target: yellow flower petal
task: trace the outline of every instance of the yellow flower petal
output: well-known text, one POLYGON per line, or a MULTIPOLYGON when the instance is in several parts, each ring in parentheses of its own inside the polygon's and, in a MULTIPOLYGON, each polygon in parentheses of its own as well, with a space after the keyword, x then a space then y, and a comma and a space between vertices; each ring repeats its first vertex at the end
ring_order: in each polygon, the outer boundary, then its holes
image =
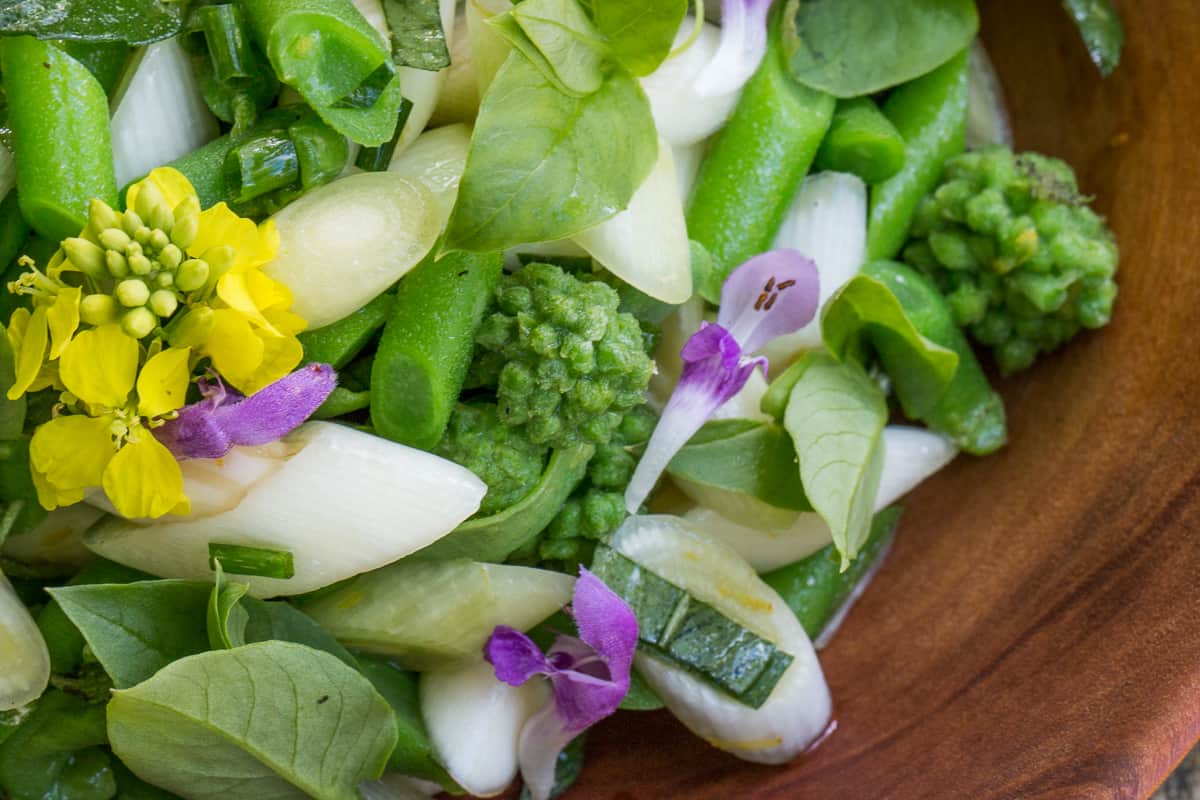
POLYGON ((254 270, 246 272, 239 272, 231 271, 222 276, 217 283, 217 296, 232 309, 244 316, 248 321, 260 327, 268 329, 271 333, 278 334, 259 310, 246 279, 248 275, 255 274, 254 270))
POLYGON ((37 493, 39 504, 47 510, 51 510, 72 505, 82 501, 86 493, 84 489, 64 490, 58 489, 49 483, 43 474, 32 468, 30 472, 33 484, 37 493))
POLYGON ((43 365, 48 342, 47 313, 45 306, 40 306, 31 313, 22 307, 14 311, 9 322, 8 335, 15 359, 15 381, 6 394, 10 400, 17 400, 28 390, 36 380, 43 365))
POLYGON ((187 197, 196 195, 195 189, 185 176, 173 168, 165 167, 155 168, 144 180, 130 186, 126 196, 126 208, 133 208, 142 184, 146 181, 153 181, 161 191, 168 205, 173 209, 187 197))
POLYGON ((130 440, 114 456, 103 473, 102 485, 109 499, 120 514, 128 518, 156 518, 168 513, 186 513, 189 506, 183 491, 183 477, 178 463, 168 449, 143 428, 131 432, 130 440))
POLYGON ((190 348, 168 348, 149 359, 142 368, 137 380, 138 406, 138 414, 145 417, 157 417, 184 406, 190 375, 189 362, 190 348))
POLYGON ((114 415, 109 414, 98 417, 79 415, 61 416, 44 423, 35 430, 30 443, 30 465, 33 471, 40 474, 48 487, 59 493, 74 493, 100 484, 104 470, 116 453, 111 430, 114 415))
POLYGON ((48 388, 54 388, 60 390, 64 389, 59 378, 59 361, 44 362, 33 382, 28 387, 27 392, 36 392, 48 388))
POLYGON ((291 336, 303 331, 308 327, 305 318, 285 310, 265 310, 264 315, 274 328, 283 335, 291 336))
POLYGON ((280 239, 274 219, 268 219, 259 226, 259 249, 255 257, 259 264, 265 264, 275 259, 280 246, 280 239))
POLYGON ((138 363, 139 349, 136 341, 122 332, 120 326, 114 323, 81 332, 73 339, 60 358, 60 378, 67 389, 90 406, 106 408, 122 408, 134 386, 138 363))
POLYGON ((263 341, 239 312, 229 309, 218 309, 213 312, 212 327, 204 347, 204 353, 210 357, 217 372, 236 387, 256 370, 262 362, 264 349, 263 341))
POLYGON ((60 289, 54 302, 47 310, 47 321, 51 337, 51 344, 49 358, 53 360, 60 357, 78 328, 80 320, 79 309, 82 292, 80 287, 67 287, 60 289))
POLYGON ((222 246, 231 246, 236 254, 231 271, 238 271, 260 265, 259 257, 262 249, 258 228, 253 221, 238 216, 223 202, 202 212, 200 216, 199 231, 196 239, 188 249, 189 254, 198 257, 210 249, 222 246))
POLYGON ((263 357, 257 369, 249 375, 241 376, 238 382, 230 381, 238 390, 247 395, 252 394, 293 371, 303 359, 303 347, 295 337, 275 337, 260 334, 264 347, 263 357))

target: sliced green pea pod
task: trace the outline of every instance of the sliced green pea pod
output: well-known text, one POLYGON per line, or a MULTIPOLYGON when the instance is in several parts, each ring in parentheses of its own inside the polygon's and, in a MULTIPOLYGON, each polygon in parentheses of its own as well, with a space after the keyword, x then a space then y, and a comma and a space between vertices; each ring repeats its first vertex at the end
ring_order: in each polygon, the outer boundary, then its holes
POLYGON ((778 592, 797 617, 810 638, 816 639, 850 597, 854 589, 888 549, 902 513, 902 507, 892 507, 877 514, 873 520, 870 535, 857 557, 845 571, 840 570, 841 558, 832 544, 804 559, 762 575, 762 579, 778 592))
POLYGON ((370 404, 370 395, 369 390, 359 391, 353 391, 344 387, 336 387, 312 416, 315 419, 333 419, 367 409, 370 404))
POLYGON ((1007 434, 1003 400, 992 388, 965 336, 955 323, 953 314, 945 300, 928 278, 906 265, 889 261, 873 261, 864 267, 863 273, 886 285, 899 301, 909 319, 922 336, 958 354, 958 365, 951 383, 934 406, 918 416, 932 429, 949 435, 964 451, 977 455, 984 455, 995 451, 1005 443, 1007 434))
POLYGON ((25 36, 0 39, 0 69, 3 73, 13 140, 19 204, 26 221, 40 234, 56 242, 78 235, 85 226, 91 199, 99 198, 116 207, 118 200, 112 155, 108 97, 101 85, 84 65, 48 42, 25 36))
POLYGON ((779 43, 779 22, 777 13, 768 34, 768 49, 758 70, 748 81, 729 122, 717 136, 700 168, 687 217, 688 234, 712 255, 719 284, 742 262, 769 249, 831 123, 835 102, 832 96, 801 85, 792 78, 779 43))
POLYGON ((372 422, 378 435, 414 447, 431 450, 441 439, 464 383, 474 347, 474 336, 498 286, 503 268, 503 254, 456 252, 435 261, 431 256, 400 281, 391 316, 384 329, 370 375, 372 422))
POLYGON ((303 332, 297 336, 304 349, 304 359, 306 363, 326 363, 338 370, 350 363, 383 327, 391 315, 395 300, 394 294, 389 291, 378 296, 361 308, 348 316, 323 328, 303 332))
POLYGON ((552 452, 542 477, 525 498, 507 509, 494 515, 469 520, 447 535, 412 556, 424 560, 446 560, 462 558, 484 562, 501 562, 539 534, 551 521, 583 478, 594 450, 591 444, 579 443, 552 452))
POLYGON ((857 175, 869 184, 879 183, 895 175, 905 164, 905 141, 896 128, 868 96, 838 101, 830 127, 818 151, 814 165, 815 169, 851 173, 857 175))
POLYGON ((896 89, 885 103, 882 111, 904 138, 906 147, 904 167, 889 179, 872 187, 868 220, 868 259, 893 258, 904 244, 920 201, 937 185, 946 162, 965 149, 967 108, 968 56, 965 50, 941 67, 896 89))

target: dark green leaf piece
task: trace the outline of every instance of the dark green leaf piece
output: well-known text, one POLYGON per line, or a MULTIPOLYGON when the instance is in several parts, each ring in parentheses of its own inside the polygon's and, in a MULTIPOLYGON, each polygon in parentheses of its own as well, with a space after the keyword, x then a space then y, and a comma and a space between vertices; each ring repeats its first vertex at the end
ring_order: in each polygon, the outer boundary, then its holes
POLYGON ((394 155, 396 148, 405 128, 407 120, 413 108, 413 103, 406 97, 401 99, 401 103, 395 132, 390 140, 376 147, 362 147, 356 157, 355 166, 365 171, 372 172, 386 171, 394 155))
POLYGON ((1112 0, 1063 0, 1063 4, 1071 18, 1075 21, 1091 58, 1104 76, 1110 75, 1119 64, 1125 36, 1124 27, 1119 13, 1112 0))
POLYGON ((796 468, 796 454, 791 439, 783 428, 772 423, 744 420, 718 420, 706 424, 670 462, 668 472, 671 476, 706 486, 751 496, 778 508, 800 511, 812 510, 796 468))
POLYGON ((28 34, 42 39, 61 39, 126 43, 132 45, 146 44, 175 36, 183 27, 182 3, 159 0, 18 0, 0 4, 0 36, 28 34))
POLYGON ((441 18, 439 0, 383 0, 383 10, 392 35, 392 53, 395 64, 430 71, 437 71, 450 65, 451 59, 441 18))

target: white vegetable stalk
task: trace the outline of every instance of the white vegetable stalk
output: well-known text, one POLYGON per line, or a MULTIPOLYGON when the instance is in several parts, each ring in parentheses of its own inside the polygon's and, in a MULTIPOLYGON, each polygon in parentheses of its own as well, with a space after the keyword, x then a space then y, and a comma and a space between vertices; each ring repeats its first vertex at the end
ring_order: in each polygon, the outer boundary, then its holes
POLYGON ((435 752, 451 777, 471 795, 487 798, 502 793, 518 774, 518 738, 525 723, 548 699, 546 681, 534 680, 515 688, 496 679, 491 664, 480 659, 460 667, 426 672, 421 675, 419 685, 421 709, 435 752))
POLYGON ((967 138, 967 148, 978 149, 995 143, 1011 147, 1013 143, 1012 133, 1002 87, 989 57, 981 41, 977 39, 972 44, 969 53, 967 138))
MULTIPOLYGON (((830 544, 832 539, 828 524, 815 512, 796 513, 794 522, 785 527, 751 527, 738 507, 714 505, 708 496, 692 497, 698 501, 709 500, 708 506, 691 510, 684 516, 691 525, 732 548, 759 572, 767 572, 802 559, 830 544)), ((953 460, 958 450, 948 438, 924 429, 906 426, 887 426, 883 432, 884 462, 875 507, 876 513, 891 505, 953 460)))
POLYGON ((450 48, 451 64, 447 71, 438 100, 429 124, 434 127, 456 123, 472 123, 477 115, 480 103, 480 96, 475 63, 468 32, 465 10, 460 9, 455 20, 452 44, 450 48))
POLYGON ((628 557, 679 586, 770 641, 794 659, 762 706, 755 710, 733 699, 688 671, 644 652, 634 657, 638 670, 682 724, 713 745, 748 761, 770 764, 785 763, 800 753, 824 732, 831 716, 832 702, 817 656, 802 626, 781 597, 761 580, 733 550, 693 530, 681 519, 665 516, 638 516, 630 518, 615 535, 612 546, 628 557))
POLYGON ((2 549, 3 555, 18 562, 31 565, 47 563, 81 567, 95 557, 82 543, 82 534, 103 516, 103 511, 83 503, 79 503, 49 512, 43 521, 32 530, 6 539, 2 549))
POLYGON ((439 539, 476 511, 487 487, 468 470, 434 455, 340 425, 316 422, 306 424, 284 441, 295 452, 274 473, 260 479, 233 509, 198 518, 166 519, 148 526, 114 517, 87 532, 84 543, 101 556, 164 577, 211 581, 208 544, 217 543, 291 551, 296 575, 288 579, 245 576, 252 595, 262 597, 305 593, 393 562, 439 539))
MULTIPOLYGON (((815 262, 820 276, 820 302, 823 307, 830 297, 859 272, 866 257, 867 188, 859 177, 845 173, 825 172, 806 177, 797 193, 772 247, 797 249, 815 262)), ((782 370, 798 353, 821 347, 820 313, 809 324, 795 333, 776 339, 764 349, 774 371, 782 370)))
POLYGON ((661 336, 654 355, 657 372, 652 376, 647 393, 647 402, 657 411, 661 411, 670 397, 681 376, 682 366, 681 351, 688 338, 698 330, 704 318, 705 308, 703 299, 696 295, 677 309, 663 322, 661 336))
POLYGON ((512 8, 513 4, 510 0, 465 0, 465 14, 467 33, 475 69, 478 94, 482 98, 511 50, 511 44, 488 23, 489 18, 503 13, 512 8))
POLYGON ((708 141, 702 141, 694 144, 674 146, 673 153, 675 168, 679 189, 679 195, 685 208, 689 204, 693 188, 708 147, 708 141))
POLYGON ((377 781, 364 781, 358 787, 363 800, 430 800, 443 792, 442 787, 438 784, 393 772, 386 774, 377 781))
POLYGON ((604 267, 621 279, 649 296, 670 304, 680 304, 689 299, 693 293, 688 235, 671 146, 660 139, 656 165, 634 194, 627 208, 604 222, 575 236, 574 240, 604 267))
POLYGON ((111 132, 116 183, 121 186, 144 175, 154 168, 170 162, 199 148, 219 135, 218 122, 204 101, 189 58, 175 38, 148 45, 142 50, 135 66, 128 70, 122 89, 118 91, 111 120, 111 132))
POLYGON ((393 157, 387 170, 403 177, 419 181, 432 193, 439 211, 439 228, 443 228, 448 221, 456 199, 459 185, 464 172, 470 144, 471 128, 464 124, 455 124, 427 131, 419 136, 409 148, 393 157))
POLYGON ((50 660, 46 645, 34 621, 6 578, 0 573, 0 711, 20 708, 40 696, 48 684, 50 673, 50 660))
POLYGON ((284 208, 273 217, 280 237, 280 246, 276 259, 265 266, 264 271, 293 291, 293 311, 306 319, 310 328, 324 327, 356 311, 417 265, 432 248, 443 224, 440 205, 423 183, 389 172, 356 174, 315 189, 284 208))
MULTIPOLYGON (((699 77, 706 67, 717 55, 721 41, 721 30, 715 25, 704 23, 699 35, 689 47, 668 59, 653 73, 639 80, 650 102, 652 113, 660 136, 672 145, 681 146, 696 144, 711 136, 726 123, 741 94, 741 84, 730 91, 710 96, 703 95, 698 86, 699 77)), ((694 33, 695 18, 689 15, 684 20, 674 40, 676 48, 687 41, 694 33)))

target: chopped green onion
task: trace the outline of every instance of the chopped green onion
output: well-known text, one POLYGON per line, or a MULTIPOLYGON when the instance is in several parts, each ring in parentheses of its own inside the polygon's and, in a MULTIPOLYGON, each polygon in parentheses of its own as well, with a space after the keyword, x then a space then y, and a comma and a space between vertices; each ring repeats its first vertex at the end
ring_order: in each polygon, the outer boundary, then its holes
POLYGON ((299 170, 301 187, 306 190, 329 182, 340 175, 345 168, 348 152, 348 147, 345 137, 335 131, 313 114, 308 114, 288 127, 288 136, 292 142, 299 160, 299 170))
POLYGON ((347 95, 334 103, 332 107, 342 109, 367 109, 372 108, 376 105, 386 88, 396 78, 396 67, 389 61, 385 61, 365 78, 356 88, 347 95))
POLYGON ((252 576, 281 579, 291 579, 295 574, 294 560, 292 552, 271 549, 210 542, 208 546, 211 569, 215 570, 218 560, 224 572, 235 575, 252 576))
POLYGON ((301 175, 299 154, 293 141, 283 136, 273 134, 254 139, 234 147, 225 158, 224 172, 231 199, 236 203, 244 203, 261 196, 299 184, 301 175))
POLYGON ((402 98, 398 119, 394 134, 391 140, 376 147, 361 147, 355 161, 355 166, 365 171, 374 172, 387 171, 414 105, 408 98, 402 98))
POLYGON ((229 85, 236 81, 248 81, 257 80, 263 68, 253 49, 246 17, 241 7, 233 3, 200 7, 196 12, 207 46, 216 79, 221 83, 229 85))
POLYGON ((599 545, 591 570, 631 605, 638 618, 640 643, 646 649, 696 673, 743 704, 756 709, 763 704, 793 660, 792 656, 679 587, 608 547, 599 545))

